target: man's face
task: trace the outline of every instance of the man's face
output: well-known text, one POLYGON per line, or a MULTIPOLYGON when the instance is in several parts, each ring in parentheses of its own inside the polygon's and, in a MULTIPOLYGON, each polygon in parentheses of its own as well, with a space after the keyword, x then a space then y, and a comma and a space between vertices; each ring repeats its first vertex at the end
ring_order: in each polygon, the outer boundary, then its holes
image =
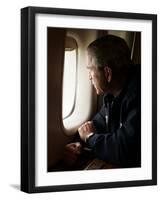
POLYGON ((89 71, 89 78, 91 81, 95 89, 97 94, 100 95, 98 94, 103 94, 105 92, 106 88, 106 86, 107 82, 104 74, 104 70, 102 68, 101 70, 96 67, 98 66, 94 63, 96 63, 94 58, 89 54, 87 56, 87 68, 89 71))

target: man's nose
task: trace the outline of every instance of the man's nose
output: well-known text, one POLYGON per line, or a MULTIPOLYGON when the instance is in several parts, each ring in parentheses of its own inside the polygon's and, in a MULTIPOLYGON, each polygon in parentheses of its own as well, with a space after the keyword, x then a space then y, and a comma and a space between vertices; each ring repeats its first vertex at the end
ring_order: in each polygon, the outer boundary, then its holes
POLYGON ((89 80, 92 80, 92 77, 89 71, 89 80))

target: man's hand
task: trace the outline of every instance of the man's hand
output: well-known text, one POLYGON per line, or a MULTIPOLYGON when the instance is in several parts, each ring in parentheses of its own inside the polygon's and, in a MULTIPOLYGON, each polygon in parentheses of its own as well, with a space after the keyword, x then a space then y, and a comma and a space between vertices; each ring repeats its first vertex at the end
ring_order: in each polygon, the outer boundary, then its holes
POLYGON ((92 121, 87 121, 89 122, 84 123, 78 130, 80 137, 83 141, 85 141, 87 136, 92 132, 96 131, 95 130, 95 128, 92 121))
POLYGON ((82 149, 82 145, 78 142, 73 142, 75 143, 70 143, 65 146, 64 157, 63 159, 66 165, 67 164, 69 166, 71 166, 75 164, 78 159, 78 158, 81 153, 82 149))

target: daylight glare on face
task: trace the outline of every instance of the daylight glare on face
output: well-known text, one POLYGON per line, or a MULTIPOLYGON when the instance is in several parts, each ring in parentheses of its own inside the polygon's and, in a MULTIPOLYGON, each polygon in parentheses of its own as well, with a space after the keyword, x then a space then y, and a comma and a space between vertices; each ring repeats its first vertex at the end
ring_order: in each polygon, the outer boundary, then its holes
POLYGON ((93 85, 95 89, 97 94, 99 94, 103 93, 102 89, 101 88, 100 74, 99 70, 98 70, 96 65, 95 63, 95 59, 93 59, 93 57, 89 55, 88 54, 87 61, 87 68, 89 71, 89 80, 91 80, 91 82, 93 85))

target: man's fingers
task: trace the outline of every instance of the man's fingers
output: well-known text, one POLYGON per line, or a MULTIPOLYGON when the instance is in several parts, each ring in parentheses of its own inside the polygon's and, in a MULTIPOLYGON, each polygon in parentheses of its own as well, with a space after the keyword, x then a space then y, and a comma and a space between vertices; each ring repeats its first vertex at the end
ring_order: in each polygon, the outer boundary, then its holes
POLYGON ((81 151, 82 145, 78 142, 74 143, 71 143, 67 145, 66 145, 64 153, 63 159, 66 164, 70 166, 74 165, 78 159, 80 154, 81 154, 81 151))
POLYGON ((81 154, 82 149, 82 145, 80 143, 76 143, 76 152, 77 154, 81 154))
POLYGON ((92 123, 89 121, 87 122, 86 122, 82 125, 79 127, 78 131, 88 131, 90 128, 92 123))
POLYGON ((81 152, 82 146, 79 142, 77 142, 73 144, 72 149, 73 153, 78 154, 82 153, 81 152))
POLYGON ((90 135, 90 133, 95 131, 95 128, 92 121, 88 121, 86 122, 81 126, 80 127, 78 130, 80 136, 83 141, 85 141, 85 140, 88 135, 89 133, 90 135))
POLYGON ((75 145, 76 150, 77 149, 81 149, 82 145, 81 146, 80 142, 76 142, 75 145))
POLYGON ((82 145, 81 146, 80 142, 74 142, 76 143, 71 143, 65 146, 65 151, 70 153, 71 154, 80 154, 81 153, 82 145))

